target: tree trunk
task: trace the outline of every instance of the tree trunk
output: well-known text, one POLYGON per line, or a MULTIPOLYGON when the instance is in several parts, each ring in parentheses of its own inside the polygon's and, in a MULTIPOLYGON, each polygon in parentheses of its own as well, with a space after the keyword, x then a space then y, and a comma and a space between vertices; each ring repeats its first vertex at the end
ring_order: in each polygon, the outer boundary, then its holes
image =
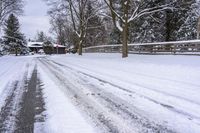
POLYGON ((79 55, 82 55, 82 48, 83 40, 81 39, 79 43, 78 50, 79 55))
POLYGON ((19 50, 15 49, 15 55, 18 56, 18 51, 19 50))
POLYGON ((123 4, 124 16, 123 16, 125 21, 124 24, 122 34, 123 34, 122 37, 123 37, 122 40, 123 41, 122 44, 122 58, 124 58, 128 57, 128 27, 129 29, 128 17, 129 5, 130 1, 128 0, 125 2, 123 2, 123 4))
POLYGON ((79 55, 82 55, 82 50, 84 38, 84 32, 83 27, 81 22, 81 33, 79 39, 78 51, 79 55))
POLYGON ((128 24, 125 24, 123 30, 123 34, 122 32, 123 36, 122 34, 123 39, 121 40, 123 40, 122 47, 122 58, 124 58, 128 57, 128 24))
POLYGON ((81 4, 82 6, 79 7, 80 15, 80 31, 79 44, 78 48, 79 52, 78 50, 80 56, 81 54, 82 56, 82 48, 84 36, 84 24, 83 23, 84 19, 83 6, 82 8, 83 5, 83 0, 81 0, 81 4))

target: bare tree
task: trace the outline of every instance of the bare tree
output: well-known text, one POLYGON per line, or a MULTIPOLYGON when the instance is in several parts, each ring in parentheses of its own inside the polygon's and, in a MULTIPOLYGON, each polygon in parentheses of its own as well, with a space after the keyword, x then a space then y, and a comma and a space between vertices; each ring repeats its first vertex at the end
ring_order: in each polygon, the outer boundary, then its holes
POLYGON ((72 29, 72 25, 70 20, 69 18, 68 20, 69 16, 67 12, 68 8, 65 4, 67 2, 57 2, 59 1, 54 2, 48 1, 51 7, 48 12, 48 13, 50 17, 50 21, 51 27, 50 31, 56 36, 57 42, 58 43, 61 45, 65 45, 69 46, 71 41, 71 36, 70 36, 73 31, 72 29))
POLYGON ((45 42, 46 38, 47 38, 46 34, 42 31, 37 31, 35 38, 35 41, 40 42, 45 42))
POLYGON ((55 31, 54 29, 55 33, 56 31, 57 36, 57 40, 58 44, 62 45, 66 45, 67 41, 66 43, 67 39, 66 41, 67 35, 66 29, 67 27, 65 24, 65 19, 60 16, 59 16, 55 19, 54 24, 55 31))
POLYGON ((87 23, 90 21, 99 14, 102 8, 102 2, 98 0, 46 0, 47 2, 51 7, 49 14, 51 17, 51 23, 53 31, 57 34, 57 38, 61 38, 57 40, 63 40, 64 38, 68 38, 69 40, 67 41, 77 43, 73 46, 78 50, 79 55, 82 55, 82 48, 86 40, 87 32, 89 32, 89 29, 98 29, 100 25, 91 26, 91 25, 87 23), (95 9, 88 13, 88 11, 88 5, 90 5, 95 9), (76 39, 76 41, 72 40, 69 39, 76 39))
POLYGON ((82 52, 83 42, 86 35, 87 22, 86 13, 86 9, 87 1, 89 0, 79 0, 71 1, 73 0, 68 0, 70 12, 72 22, 73 26, 73 28, 75 32, 79 39, 78 50, 79 55, 82 55, 82 52))
POLYGON ((135 0, 120 0, 116 1, 112 0, 104 0, 104 1, 109 8, 110 12, 111 12, 111 16, 113 20, 114 26, 121 32, 122 36, 122 56, 123 58, 128 57, 128 40, 129 24, 135 20, 145 15, 150 14, 164 10, 168 9, 172 9, 171 8, 169 4, 165 5, 158 5, 154 7, 150 7, 147 5, 146 4, 146 8, 140 8, 143 7, 146 3, 146 2, 142 0, 141 1, 135 0))
POLYGON ((22 10, 24 4, 23 0, 0 0, 0 27, 1 27, 3 23, 8 16, 9 15, 12 13, 18 15, 22 13, 23 12, 23 8, 22 10))
MULTIPOLYGON (((87 34, 88 29, 89 29, 88 25, 88 21, 93 17, 97 15, 102 8, 101 5, 102 4, 97 1, 99 0, 67 0, 69 5, 70 14, 73 27, 74 30, 79 39, 78 49, 79 53, 79 55, 82 55, 82 49, 84 40, 87 34), (94 11, 88 15, 87 12, 87 8, 88 2, 91 2, 92 5, 96 7, 94 11)), ((93 26, 92 28, 94 28, 93 26)))

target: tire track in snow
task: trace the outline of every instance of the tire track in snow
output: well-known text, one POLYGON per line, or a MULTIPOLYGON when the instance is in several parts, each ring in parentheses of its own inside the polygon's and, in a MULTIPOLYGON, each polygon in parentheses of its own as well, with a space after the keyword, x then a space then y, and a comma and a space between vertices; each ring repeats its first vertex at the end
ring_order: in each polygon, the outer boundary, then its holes
MULTIPOLYGON (((72 71, 74 71, 78 73, 82 74, 86 76, 97 80, 103 83, 108 84, 119 89, 124 91, 130 93, 137 95, 148 100, 165 108, 168 110, 169 110, 178 114, 180 114, 186 117, 191 120, 195 119, 200 120, 200 117, 198 116, 193 115, 186 112, 173 106, 165 104, 155 100, 156 99, 153 99, 149 97, 136 92, 122 87, 118 85, 114 84, 113 83, 99 78, 94 76, 81 71, 75 69, 65 65, 59 63, 52 60, 51 60, 44 58, 47 60, 62 67, 64 67, 72 71)), ((164 95, 172 97, 177 99, 178 98, 184 101, 189 102, 198 106, 200 106, 200 104, 197 102, 177 96, 167 93, 165 93, 161 91, 159 91, 155 89, 150 88, 140 84, 134 83, 134 85, 144 88, 148 90, 151 90, 157 92, 155 93, 160 93, 164 95)))
POLYGON ((23 77, 13 82, 12 85, 7 84, 6 90, 8 89, 7 99, 6 97, 5 103, 1 109, 0 112, 0 132, 13 133, 29 133, 34 132, 34 126, 35 122, 41 123, 45 121, 45 116, 42 114, 45 109, 44 106, 43 96, 42 92, 41 83, 37 76, 37 73, 36 66, 33 72, 33 74, 31 70, 32 75, 30 80, 27 79, 29 65, 27 63, 26 70, 23 77))
POLYGON ((20 82, 16 81, 15 81, 12 86, 13 89, 11 93, 6 99, 5 102, 6 102, 4 106, 1 108, 0 117, 0 132, 6 132, 10 131, 10 133, 13 129, 14 124, 13 121, 15 119, 14 114, 16 113, 15 110, 16 112, 15 101, 16 91, 18 87, 18 83, 20 82))
MULTIPOLYGON (((89 115, 95 122, 96 126, 100 126, 102 131, 107 132, 118 133, 120 132, 120 128, 115 125, 109 118, 107 113, 109 113, 110 112, 105 113, 105 111, 101 109, 103 108, 97 106, 93 107, 93 101, 88 100, 86 95, 86 97, 83 96, 85 96, 79 89, 74 86, 70 85, 72 83, 67 82, 66 84, 66 80, 67 81, 60 72, 58 67, 57 69, 56 67, 57 71, 55 71, 55 69, 52 65, 47 62, 46 62, 40 58, 39 57, 40 62, 45 66, 54 77, 56 77, 57 81, 63 86, 64 86, 65 90, 62 91, 67 94, 67 96, 72 98, 74 99, 72 102, 77 105, 81 106, 87 110, 83 110, 88 113, 86 114, 89 115)), ((130 133, 130 130, 129 131, 130 133)))
POLYGON ((16 127, 15 123, 17 119, 17 117, 16 117, 19 110, 20 109, 19 104, 21 100, 21 98, 23 94, 25 82, 27 80, 27 76, 28 72, 29 64, 27 64, 25 70, 25 71, 22 77, 18 76, 20 77, 19 79, 14 81, 6 86, 4 90, 9 90, 8 92, 6 91, 4 92, 8 93, 6 98, 5 100, 5 104, 1 107, 0 114, 0 132, 6 132, 10 133, 14 132, 15 127, 16 127))
POLYGON ((36 65, 35 67, 32 74, 31 79, 27 81, 26 89, 22 97, 22 100, 20 104, 21 109, 20 110, 17 117, 18 117, 18 119, 16 123, 16 127, 15 132, 23 132, 25 133, 34 132, 34 126, 35 122, 37 122, 41 123, 45 121, 45 117, 42 113, 45 111, 44 104, 45 104, 43 98, 40 80, 38 78, 37 69, 36 65), (36 118, 37 114, 39 116, 36 118))
MULTIPOLYGON (((88 86, 85 88, 83 87, 85 86, 81 86, 81 89, 87 89, 88 88, 93 93, 92 95, 98 94, 96 98, 93 99, 94 100, 101 99, 97 101, 102 105, 103 105, 104 110, 107 110, 108 113, 110 109, 110 113, 122 121, 124 121, 126 123, 130 123, 126 125, 131 129, 135 129, 136 132, 150 132, 148 131, 155 132, 173 132, 165 127, 148 120, 147 118, 142 117, 135 113, 134 112, 133 110, 130 110, 125 106, 126 102, 122 103, 119 101, 123 101, 123 100, 111 94, 106 94, 106 92, 102 92, 100 88, 96 88, 95 86, 88 86), (128 120, 127 119, 131 120, 128 122, 126 122, 128 120), (104 101, 104 103, 100 102, 103 101, 104 101)), ((90 110, 91 115, 92 114, 98 116, 97 118, 102 124, 108 128, 110 132, 113 132, 113 125, 112 127, 110 124, 112 123, 116 126, 114 126, 115 127, 121 126, 113 122, 114 120, 113 121, 114 118, 109 116, 109 115, 102 111, 101 113, 97 114, 91 113, 91 111, 95 111, 94 110, 90 110)), ((62 82, 63 82, 67 79, 61 75, 63 74, 62 70, 55 66, 55 63, 53 64, 44 58, 40 58, 39 60, 46 66, 44 67, 51 69, 51 72, 55 74, 58 79, 62 82)), ((80 103, 84 101, 82 98, 85 94, 79 94, 78 96, 77 92, 73 92, 73 94, 75 94, 80 103)), ((90 105, 89 101, 85 101, 86 102, 84 105, 85 107, 88 106, 93 109, 95 108, 94 105, 90 105)), ((120 130, 114 130, 116 132, 120 132, 120 130)), ((77 84, 75 81, 74 84, 77 84)), ((79 76, 77 75, 76 75, 77 77, 79 76)), ((92 100, 91 99, 87 99, 90 100, 92 100)), ((98 110, 98 108, 95 109, 98 110)))
MULTIPOLYGON (((200 103, 196 101, 185 98, 181 96, 177 96, 177 95, 165 92, 162 91, 148 86, 146 85, 141 84, 137 83, 133 82, 135 83, 131 83, 134 84, 136 86, 144 88, 144 89, 152 91, 158 93, 169 96, 176 98, 183 99, 181 100, 187 101, 189 102, 200 106, 200 103)), ((95 76, 88 74, 84 72, 68 66, 66 65, 64 65, 53 60, 48 59, 46 58, 47 60, 52 62, 60 66, 65 67, 73 71, 75 71, 79 73, 83 74, 92 78, 94 78, 100 81, 105 82, 113 86, 115 86, 123 90, 124 89, 126 91, 130 91, 120 86, 113 84, 112 82, 106 81, 95 76)), ((147 75, 147 77, 159 80, 174 82, 176 82, 176 81, 168 79, 167 78, 163 78, 159 79, 158 77, 152 76, 147 75)), ((178 82, 180 83, 178 84, 183 83, 193 86, 198 87, 200 87, 200 86, 195 84, 183 82, 181 81, 177 81, 178 82)), ((141 76, 145 77, 145 74, 142 74, 141 76)), ((141 75, 139 73, 136 73, 134 74, 141 75)), ((84 67, 81 68, 85 69, 84 67)), ((190 88, 189 88, 187 89, 192 89, 190 88)))

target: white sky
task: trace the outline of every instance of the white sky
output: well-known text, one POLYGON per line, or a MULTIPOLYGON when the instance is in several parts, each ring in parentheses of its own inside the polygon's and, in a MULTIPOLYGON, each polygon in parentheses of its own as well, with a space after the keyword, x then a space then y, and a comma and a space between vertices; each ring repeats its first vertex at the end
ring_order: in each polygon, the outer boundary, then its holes
POLYGON ((39 31, 43 31, 48 34, 50 26, 49 21, 47 14, 48 7, 47 6, 45 2, 41 0, 25 0, 24 15, 20 17, 19 21, 20 21, 22 33, 24 33, 25 34, 27 39, 31 38, 32 39, 34 38, 38 30, 39 31))

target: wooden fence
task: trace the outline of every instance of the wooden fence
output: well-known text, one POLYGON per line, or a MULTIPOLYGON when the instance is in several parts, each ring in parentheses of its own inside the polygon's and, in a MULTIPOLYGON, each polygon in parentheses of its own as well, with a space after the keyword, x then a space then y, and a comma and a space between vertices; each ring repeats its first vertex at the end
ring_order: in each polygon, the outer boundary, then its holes
MULTIPOLYGON (((142 54, 196 54, 200 55, 200 40, 192 40, 188 41, 183 41, 165 42, 147 43, 141 43, 129 44, 128 47, 129 53, 142 54)), ((109 53, 118 53, 122 51, 122 46, 121 44, 117 44, 115 45, 105 45, 95 46, 83 48, 83 52, 87 52, 92 53, 96 52, 109 53)))

